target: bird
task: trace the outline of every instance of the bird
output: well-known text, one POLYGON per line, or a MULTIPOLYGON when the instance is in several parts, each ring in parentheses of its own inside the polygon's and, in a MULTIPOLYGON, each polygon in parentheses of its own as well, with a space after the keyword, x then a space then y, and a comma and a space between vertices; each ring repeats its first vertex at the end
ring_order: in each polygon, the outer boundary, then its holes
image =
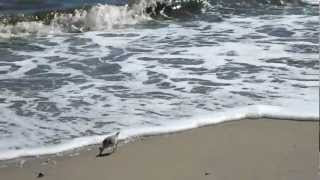
POLYGON ((45 176, 44 175, 42 172, 40 172, 37 174, 37 178, 41 178, 45 176))
POLYGON ((120 133, 121 132, 117 132, 117 133, 104 139, 102 142, 101 148, 100 146, 99 149, 99 155, 97 156, 101 156, 104 154, 102 154, 104 150, 104 149, 112 147, 112 152, 111 150, 110 154, 115 152, 115 151, 117 148, 118 141, 118 137, 120 133))

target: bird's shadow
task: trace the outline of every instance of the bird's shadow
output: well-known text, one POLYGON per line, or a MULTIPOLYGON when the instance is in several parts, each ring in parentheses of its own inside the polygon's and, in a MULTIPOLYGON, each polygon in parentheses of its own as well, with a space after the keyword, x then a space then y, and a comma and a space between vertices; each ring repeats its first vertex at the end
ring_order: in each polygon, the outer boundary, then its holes
POLYGON ((113 153, 111 152, 107 153, 99 154, 96 155, 97 158, 109 156, 113 153))

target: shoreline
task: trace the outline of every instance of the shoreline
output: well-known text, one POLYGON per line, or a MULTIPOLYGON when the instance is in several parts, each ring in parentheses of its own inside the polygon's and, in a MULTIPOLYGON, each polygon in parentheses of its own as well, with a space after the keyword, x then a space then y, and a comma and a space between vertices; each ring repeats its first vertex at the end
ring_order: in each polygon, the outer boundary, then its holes
POLYGON ((110 172, 112 179, 128 178, 133 179, 173 179, 222 179, 243 178, 252 179, 256 178, 265 179, 282 179, 279 177, 287 177, 301 179, 310 179, 318 174, 318 121, 312 121, 276 120, 259 118, 260 119, 246 119, 239 121, 230 121, 179 132, 162 135, 146 137, 121 145, 116 153, 109 156, 96 158, 97 145, 93 145, 61 154, 61 156, 51 155, 15 159, 16 162, 7 163, 7 167, 0 168, 0 176, 6 179, 35 179, 38 173, 44 173, 44 179, 73 179, 99 179, 109 177, 110 172), (145 169, 149 169, 151 173, 140 174, 145 169), (72 172, 77 169, 81 169, 75 176, 72 172), (200 147, 201 143, 205 143, 204 147, 200 147), (184 171, 178 172, 176 168, 184 171), (161 168, 165 169, 162 174, 161 168), (230 173, 233 168, 234 173, 230 173))
MULTIPOLYGON (((119 138, 120 141, 129 142, 146 137, 163 135, 181 132, 194 129, 223 123, 233 121, 237 121, 247 119, 267 119, 288 120, 307 122, 305 121, 317 122, 319 121, 318 108, 317 110, 318 105, 313 106, 309 105, 302 108, 296 106, 283 108, 279 106, 261 105, 251 105, 246 107, 236 108, 232 108, 225 111, 216 112, 213 114, 208 114, 180 120, 172 122, 168 122, 161 126, 149 127, 145 127, 141 126, 122 129, 119 138), (302 109, 303 113, 301 113, 302 109)), ((28 149, 1 151, 0 154, 0 166, 2 161, 5 161, 27 157, 35 157, 59 154, 62 154, 89 146, 99 144, 108 136, 113 135, 112 134, 82 137, 76 138, 56 145, 52 145, 28 149)))

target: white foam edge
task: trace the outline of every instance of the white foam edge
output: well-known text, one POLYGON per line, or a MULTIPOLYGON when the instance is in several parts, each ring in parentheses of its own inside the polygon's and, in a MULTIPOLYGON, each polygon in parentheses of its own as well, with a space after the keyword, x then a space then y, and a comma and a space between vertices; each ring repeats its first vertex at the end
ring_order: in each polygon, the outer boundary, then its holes
MULTIPOLYGON (((275 119, 300 120, 319 121, 319 105, 313 104, 312 106, 294 107, 286 108, 277 106, 261 105, 254 105, 245 107, 230 109, 230 110, 218 112, 199 117, 191 118, 183 120, 178 120, 171 123, 167 123, 163 126, 149 127, 131 127, 121 130, 118 140, 130 142, 130 140, 141 137, 165 134, 188 130, 209 125, 211 125, 223 122, 232 121, 250 118, 270 118, 275 119)), ((8 160, 23 157, 38 156, 45 155, 56 154, 68 151, 86 146, 98 144, 102 142, 104 138, 110 136, 110 134, 105 135, 84 137, 77 138, 61 144, 29 149, 9 150, 0 152, 0 160, 8 160)))
POLYGON ((302 0, 303 3, 315 6, 319 6, 320 1, 318 0, 302 0))

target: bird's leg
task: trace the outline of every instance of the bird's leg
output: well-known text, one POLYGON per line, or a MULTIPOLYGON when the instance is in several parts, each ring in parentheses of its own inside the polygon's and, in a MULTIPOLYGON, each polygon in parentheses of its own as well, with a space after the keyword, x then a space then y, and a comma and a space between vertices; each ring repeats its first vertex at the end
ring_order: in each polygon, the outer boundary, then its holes
POLYGON ((99 156, 101 156, 104 149, 105 148, 99 147, 99 156))
POLYGON ((115 145, 115 150, 117 150, 117 142, 115 145))
POLYGON ((115 152, 117 148, 117 144, 115 144, 112 149, 112 153, 114 153, 115 152))

